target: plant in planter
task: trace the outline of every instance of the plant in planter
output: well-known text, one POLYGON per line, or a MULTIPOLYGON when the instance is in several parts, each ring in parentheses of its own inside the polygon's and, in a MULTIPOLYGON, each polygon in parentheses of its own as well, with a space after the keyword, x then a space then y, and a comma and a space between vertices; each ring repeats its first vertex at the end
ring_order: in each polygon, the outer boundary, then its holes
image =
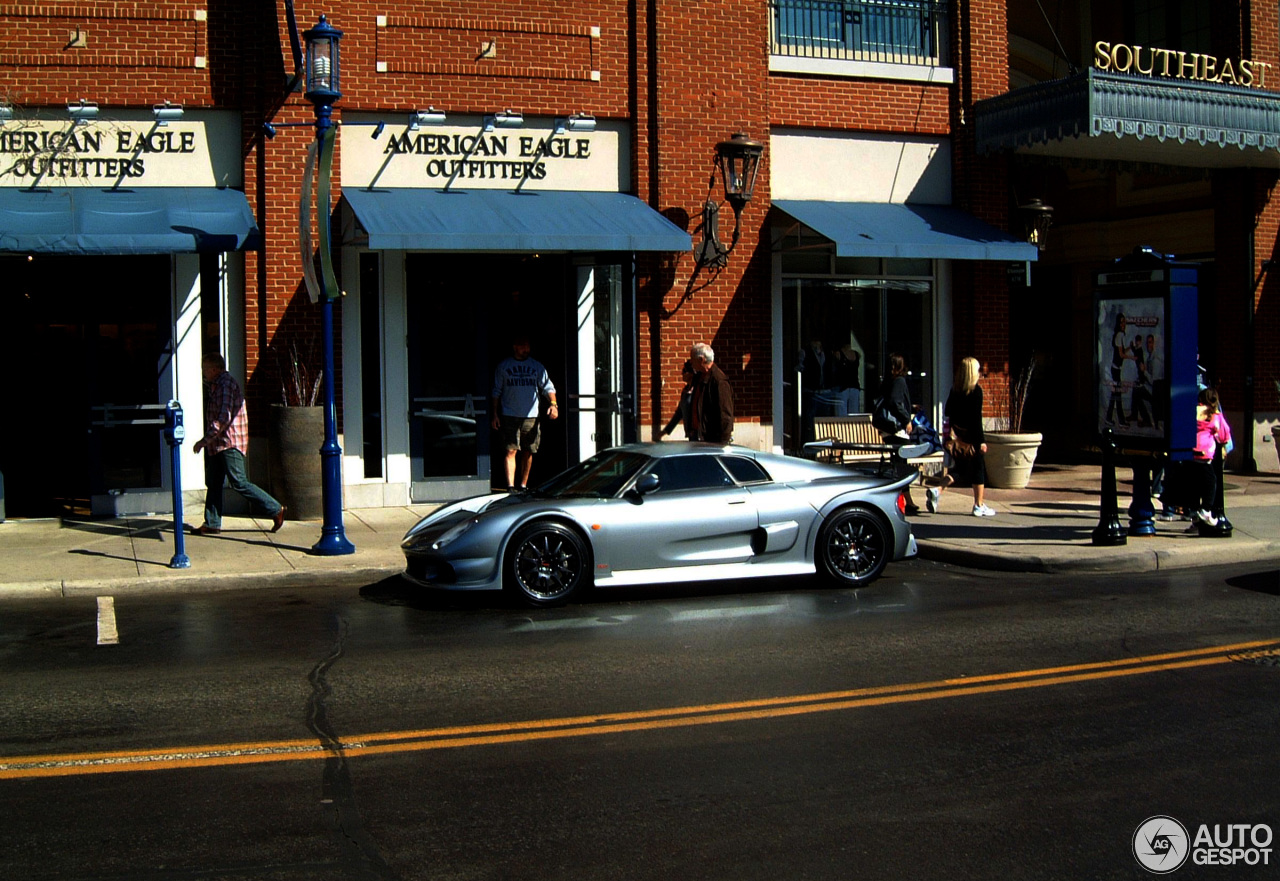
POLYGON ((319 519, 323 514, 322 482, 320 449, 324 439, 324 408, 318 404, 324 371, 316 366, 316 345, 301 345, 294 340, 276 350, 281 389, 281 402, 272 405, 270 446, 271 452, 271 491, 286 507, 291 519, 319 519))
POLYGON ((986 462, 988 485, 998 488, 1026 488, 1043 437, 1041 433, 1024 431, 1022 422, 1025 406, 1035 371, 1034 357, 1024 369, 1013 378, 1010 384, 1005 413, 996 419, 1005 429, 985 432, 987 445, 986 462))

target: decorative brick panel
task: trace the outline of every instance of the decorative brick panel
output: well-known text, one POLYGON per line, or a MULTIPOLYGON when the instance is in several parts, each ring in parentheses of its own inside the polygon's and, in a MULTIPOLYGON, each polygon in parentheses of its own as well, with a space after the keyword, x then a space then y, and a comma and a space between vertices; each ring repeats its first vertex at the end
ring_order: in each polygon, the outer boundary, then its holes
POLYGON ((203 8, 185 10, 167 9, 149 4, 119 3, 115 4, 19 5, 0 5, 0 66, 20 66, 26 68, 71 67, 120 68, 204 68, 208 57, 207 17, 203 8), (84 46, 80 49, 73 44, 72 34, 83 34, 84 46))
POLYGON ((475 19, 382 16, 378 19, 376 66, 377 72, 462 76, 594 81, 600 78, 597 44, 600 29, 589 26, 475 19))

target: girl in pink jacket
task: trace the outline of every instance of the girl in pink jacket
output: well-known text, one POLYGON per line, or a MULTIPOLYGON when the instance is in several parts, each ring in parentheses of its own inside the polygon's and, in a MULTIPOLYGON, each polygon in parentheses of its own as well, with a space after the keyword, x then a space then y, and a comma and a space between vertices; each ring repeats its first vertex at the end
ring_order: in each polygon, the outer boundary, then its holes
POLYGON ((1210 512, 1216 501, 1217 489, 1217 476, 1211 464, 1219 445, 1224 446, 1224 456, 1232 443, 1229 425, 1220 411, 1218 394, 1215 389, 1207 388, 1200 391, 1197 408, 1197 430, 1194 457, 1200 501, 1199 509, 1193 514, 1193 519, 1215 526, 1218 521, 1210 512))

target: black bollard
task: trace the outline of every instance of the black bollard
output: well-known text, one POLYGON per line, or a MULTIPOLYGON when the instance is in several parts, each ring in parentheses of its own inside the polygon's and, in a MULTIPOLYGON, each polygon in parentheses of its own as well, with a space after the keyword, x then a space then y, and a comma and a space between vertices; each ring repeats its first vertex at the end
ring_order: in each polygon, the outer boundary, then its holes
POLYGON ((1222 448, 1219 444, 1211 464, 1217 480, 1217 485, 1213 508, 1211 512, 1217 522, 1212 526, 1205 523, 1199 523, 1198 534, 1202 537, 1227 538, 1233 535, 1233 526, 1225 514, 1224 477, 1224 460, 1222 448))
POLYGON ((1115 546, 1127 544, 1127 534, 1118 517, 1118 511, 1115 468, 1115 455, 1116 447, 1111 429, 1105 429, 1102 439, 1101 507, 1099 525, 1092 533, 1092 544, 1102 546, 1115 546))
POLYGON ((1136 458, 1133 467, 1133 477, 1132 500, 1128 509, 1129 521, 1128 534, 1134 536, 1154 536, 1156 532, 1154 521, 1154 510, 1151 500, 1151 464, 1147 456, 1136 458))

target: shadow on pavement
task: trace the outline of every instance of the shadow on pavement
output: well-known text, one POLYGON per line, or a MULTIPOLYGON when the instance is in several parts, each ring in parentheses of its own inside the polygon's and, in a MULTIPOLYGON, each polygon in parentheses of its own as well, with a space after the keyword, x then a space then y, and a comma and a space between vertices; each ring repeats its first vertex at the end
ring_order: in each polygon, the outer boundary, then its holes
POLYGON ((1276 596, 1280 596, 1280 570, 1271 570, 1266 572, 1252 573, 1227 579, 1226 583, 1231 586, 1255 592, 1276 596))

